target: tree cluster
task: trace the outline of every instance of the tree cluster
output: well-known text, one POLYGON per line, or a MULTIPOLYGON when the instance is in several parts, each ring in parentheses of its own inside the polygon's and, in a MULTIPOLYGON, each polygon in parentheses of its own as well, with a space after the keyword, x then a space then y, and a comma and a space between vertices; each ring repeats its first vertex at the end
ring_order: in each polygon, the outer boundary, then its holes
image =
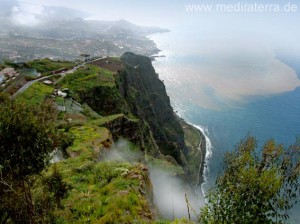
POLYGON ((266 142, 261 151, 261 156, 258 152, 256 139, 253 137, 249 137, 239 143, 235 151, 225 154, 223 174, 217 178, 216 185, 214 189, 210 191, 207 197, 208 201, 207 205, 202 209, 201 220, 202 223, 223 223, 248 224, 261 223, 265 224, 272 223, 284 223, 288 218, 288 211, 297 201, 299 194, 299 180, 300 162, 299 158, 300 148, 300 142, 298 141, 287 150, 281 145, 272 140, 266 142))
POLYGON ((51 153, 56 147, 59 147, 59 139, 55 130, 55 114, 53 106, 46 102, 42 105, 38 107, 29 106, 19 102, 12 101, 6 96, 1 95, 0 98, 0 192, 0 223, 30 223, 45 222, 45 217, 49 215, 53 209, 56 201, 59 207, 61 197, 65 196, 68 187, 63 183, 59 172, 55 169, 52 175, 45 180, 41 181, 41 179, 45 179, 41 172, 48 167, 51 153), (38 198, 32 193, 38 184, 43 190, 43 194, 38 198))

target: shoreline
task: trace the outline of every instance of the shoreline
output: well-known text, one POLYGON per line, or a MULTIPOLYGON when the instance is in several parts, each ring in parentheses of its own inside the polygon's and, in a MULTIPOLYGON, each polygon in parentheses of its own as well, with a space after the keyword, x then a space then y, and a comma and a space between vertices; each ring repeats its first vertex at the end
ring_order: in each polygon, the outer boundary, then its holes
MULTIPOLYGON (((210 140, 208 136, 209 135, 208 130, 208 129, 200 125, 190 124, 194 127, 199 130, 202 135, 204 136, 205 140, 205 155, 202 159, 201 170, 202 179, 200 183, 199 183, 202 193, 204 197, 206 196, 205 193, 204 186, 207 182, 207 178, 209 171, 209 166, 208 168, 209 161, 212 156, 212 145, 210 140)), ((200 149, 198 150, 201 150, 200 145, 199 147, 200 149)))
MULTIPOLYGON (((208 164, 210 159, 212 155, 212 145, 210 140, 208 136, 209 134, 207 128, 204 127, 200 125, 196 125, 191 123, 187 121, 183 118, 180 119, 182 119, 188 124, 192 126, 198 130, 199 132, 200 137, 205 140, 205 144, 204 147, 202 142, 201 141, 199 146, 200 147, 198 147, 201 152, 201 159, 200 163, 199 170, 198 169, 199 174, 197 182, 196 187, 200 186, 201 191, 204 197, 205 197, 204 186, 207 182, 207 178, 209 171, 208 164)), ((146 38, 152 41, 156 46, 159 52, 150 56, 150 58, 154 61, 160 58, 164 58, 167 56, 163 54, 164 50, 158 48, 157 44, 153 38, 152 37, 158 34, 151 34, 153 35, 148 35, 146 38)))
POLYGON ((182 118, 181 118, 182 120, 197 130, 198 133, 201 140, 198 146, 198 150, 201 154, 201 159, 199 164, 198 173, 198 178, 196 184, 196 188, 201 186, 206 180, 206 179, 204 176, 204 170, 206 166, 207 148, 207 143, 208 141, 206 136, 200 128, 193 124, 186 121, 182 118))

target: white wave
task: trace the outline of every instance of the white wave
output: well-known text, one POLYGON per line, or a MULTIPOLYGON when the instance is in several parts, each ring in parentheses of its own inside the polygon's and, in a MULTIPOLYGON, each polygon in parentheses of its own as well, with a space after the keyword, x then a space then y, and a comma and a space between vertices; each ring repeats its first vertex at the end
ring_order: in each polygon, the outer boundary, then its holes
POLYGON ((203 182, 201 185, 201 190, 204 197, 205 197, 205 193, 204 186, 207 182, 207 178, 210 170, 209 169, 209 161, 212 156, 212 144, 208 136, 209 136, 209 133, 208 128, 200 125, 198 125, 190 124, 193 126, 202 132, 202 133, 205 137, 206 145, 206 149, 205 160, 203 176, 204 181, 203 182))

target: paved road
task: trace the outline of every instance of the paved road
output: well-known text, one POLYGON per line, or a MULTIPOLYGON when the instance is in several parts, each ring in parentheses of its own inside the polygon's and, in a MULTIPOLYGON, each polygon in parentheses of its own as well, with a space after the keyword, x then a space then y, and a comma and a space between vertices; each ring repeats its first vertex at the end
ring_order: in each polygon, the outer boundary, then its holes
POLYGON ((12 99, 13 99, 17 96, 22 93, 27 89, 33 84, 37 82, 42 80, 47 79, 52 76, 54 75, 50 75, 50 76, 41 77, 41 78, 34 80, 30 81, 20 88, 17 92, 12 95, 12 99))
POLYGON ((35 80, 30 81, 20 88, 17 92, 12 95, 13 100, 14 98, 22 93, 32 85, 37 82, 48 79, 49 78, 55 75, 60 75, 62 76, 58 81, 65 76, 65 75, 70 74, 77 70, 80 66, 84 65, 85 63, 82 64, 77 66, 63 73, 55 74, 39 78, 35 80))

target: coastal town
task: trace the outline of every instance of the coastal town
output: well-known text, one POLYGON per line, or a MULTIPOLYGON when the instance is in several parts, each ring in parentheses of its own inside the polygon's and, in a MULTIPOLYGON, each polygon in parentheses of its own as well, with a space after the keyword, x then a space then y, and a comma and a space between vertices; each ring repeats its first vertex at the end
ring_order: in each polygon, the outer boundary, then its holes
POLYGON ((167 32, 168 30, 157 28, 140 27, 124 20, 113 22, 91 21, 80 19, 76 19, 57 21, 57 23, 45 22, 44 26, 49 28, 51 32, 45 32, 42 27, 39 29, 33 29, 29 31, 21 29, 10 21, 7 15, 0 14, 0 26, 1 30, 0 47, 0 62, 8 59, 17 62, 37 59, 45 57, 53 59, 68 60, 76 60, 79 52, 86 52, 93 57, 98 55, 109 56, 120 56, 127 51, 131 51, 143 55, 149 56, 158 52, 158 50, 154 42, 146 37, 149 35, 159 32, 167 32), (9 24, 4 27, 3 24, 9 24))

